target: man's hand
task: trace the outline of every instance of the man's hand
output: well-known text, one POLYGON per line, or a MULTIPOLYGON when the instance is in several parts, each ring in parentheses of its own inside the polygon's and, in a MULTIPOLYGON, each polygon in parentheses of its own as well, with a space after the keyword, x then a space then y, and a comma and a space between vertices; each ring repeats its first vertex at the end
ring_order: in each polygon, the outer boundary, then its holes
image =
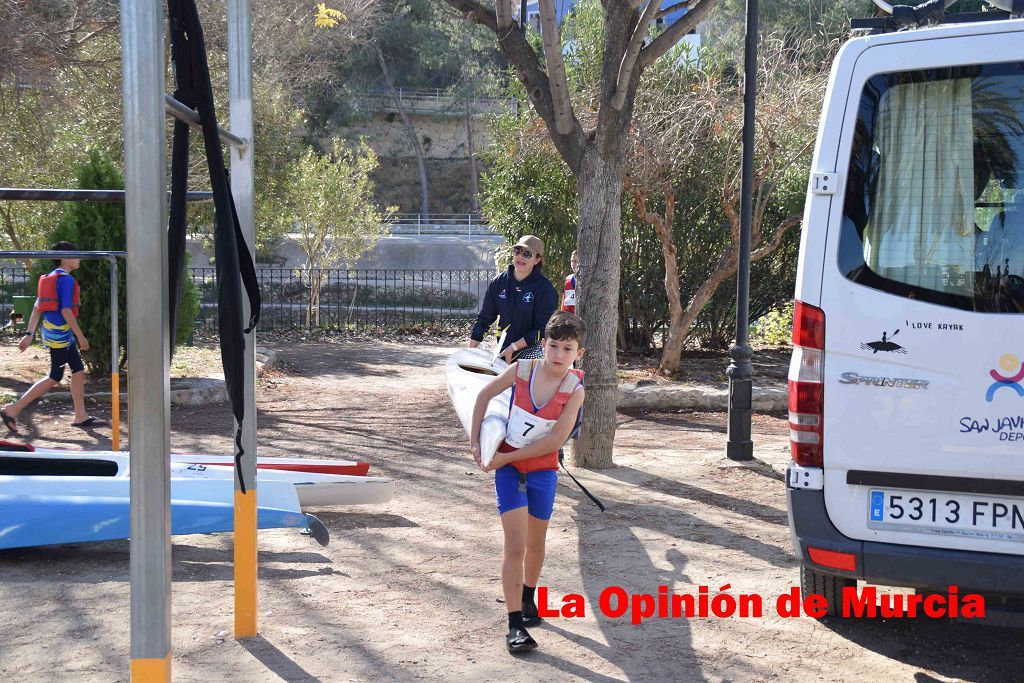
POLYGON ((18 347, 20 352, 24 352, 28 349, 31 344, 33 340, 34 335, 27 334, 22 337, 19 343, 18 347))
POLYGON ((90 349, 90 345, 87 338, 83 335, 78 339, 78 343, 80 350, 84 351, 88 351, 90 349))

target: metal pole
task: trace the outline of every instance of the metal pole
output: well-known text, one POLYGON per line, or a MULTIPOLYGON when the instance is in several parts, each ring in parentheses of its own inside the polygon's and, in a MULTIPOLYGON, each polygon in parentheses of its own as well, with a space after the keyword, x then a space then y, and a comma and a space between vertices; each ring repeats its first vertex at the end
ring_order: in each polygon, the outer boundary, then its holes
MULTIPOLYGON (((0 188, 0 200, 49 201, 87 201, 120 203, 125 201, 125 190, 105 190, 26 188, 0 188)), ((210 202, 213 197, 212 192, 194 191, 186 193, 186 202, 210 202)))
MULTIPOLYGON (((202 128, 200 115, 189 107, 169 95, 164 96, 166 114, 171 116, 188 124, 192 127, 198 129, 202 128)), ((218 125, 218 134, 221 142, 235 148, 240 149, 243 155, 248 145, 247 140, 226 130, 218 125)))
POLYGON ((112 449, 116 451, 120 450, 119 366, 119 288, 117 263, 115 256, 108 256, 108 261, 110 276, 111 341, 111 414, 112 436, 112 449))
POLYGON ((743 144, 742 156, 741 215, 737 285, 736 341, 729 351, 732 361, 727 370, 729 378, 729 401, 728 436, 726 454, 729 460, 746 461, 753 459, 753 446, 751 435, 752 384, 753 368, 751 363, 752 351, 748 342, 750 258, 751 244, 754 146, 757 67, 758 0, 746 0, 746 12, 743 144))
MULTIPOLYGON (((250 485, 243 495, 236 473, 235 492, 234 578, 235 582, 235 639, 256 637, 258 631, 257 608, 257 507, 255 355, 256 336, 253 331, 245 337, 244 390, 244 406, 242 444, 244 452, 241 465, 242 475, 250 485)), ((230 148, 231 187, 243 235, 251 254, 255 254, 254 203, 254 171, 252 145, 253 134, 251 60, 251 25, 250 0, 228 0, 227 7, 229 101, 230 128, 250 142, 248 149, 230 148)), ((248 298, 243 296, 243 319, 248 320, 250 312, 248 298)))
POLYGON ((120 0, 126 198, 128 318, 132 358, 133 409, 130 414, 131 522, 130 543, 131 677, 132 681, 169 681, 171 669, 171 583, 169 429, 169 327, 167 281, 166 133, 163 98, 165 93, 163 3, 158 0, 120 0))

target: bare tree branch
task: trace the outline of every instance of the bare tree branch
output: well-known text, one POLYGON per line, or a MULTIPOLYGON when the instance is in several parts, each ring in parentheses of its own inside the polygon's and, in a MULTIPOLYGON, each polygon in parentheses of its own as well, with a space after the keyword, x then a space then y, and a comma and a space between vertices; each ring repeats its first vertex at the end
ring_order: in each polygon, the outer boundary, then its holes
POLYGON ((502 30, 498 28, 494 12, 476 0, 444 0, 467 20, 484 25, 496 34, 501 51, 515 69, 519 78, 524 85, 534 107, 549 129, 552 142, 572 172, 577 174, 580 170, 585 146, 585 133, 573 114, 573 128, 568 134, 557 133, 554 105, 549 77, 541 67, 541 59, 522 33, 515 29, 502 30))
POLYGON ((553 0, 539 0, 539 10, 542 27, 542 35, 544 54, 547 67, 555 119, 555 129, 558 134, 565 135, 572 131, 574 124, 571 101, 562 53, 562 45, 559 27, 554 7, 553 0))
POLYGON ((714 7, 719 0, 700 0, 691 9, 673 23, 640 52, 637 62, 640 72, 658 59, 682 39, 686 35, 695 28, 714 7))
POLYGON ((777 249, 786 233, 790 229, 800 224, 802 220, 801 215, 792 215, 784 220, 776 229, 770 241, 751 253, 751 260, 756 261, 772 253, 777 249))
POLYGON ((648 0, 648 5, 644 10, 630 39, 620 63, 614 91, 610 101, 611 106, 617 110, 621 110, 624 106, 630 80, 634 75, 635 71, 634 67, 650 25, 654 19, 659 7, 660 0, 648 0))

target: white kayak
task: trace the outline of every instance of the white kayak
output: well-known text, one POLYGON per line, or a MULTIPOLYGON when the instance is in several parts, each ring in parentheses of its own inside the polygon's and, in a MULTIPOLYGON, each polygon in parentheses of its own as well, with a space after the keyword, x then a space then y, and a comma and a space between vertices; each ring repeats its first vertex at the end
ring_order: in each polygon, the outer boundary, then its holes
MULTIPOLYGON (((456 412, 468 436, 472 428, 471 422, 476 399, 483 387, 509 366, 501 359, 494 359, 491 353, 483 349, 462 348, 455 351, 447 361, 445 370, 448 392, 456 412)), ((484 464, 489 464, 506 435, 507 423, 512 393, 511 387, 489 401, 480 430, 481 457, 484 464)))
MULTIPOLYGON (((377 504, 389 502, 394 497, 394 481, 388 478, 331 473, 347 466, 345 461, 317 460, 293 458, 259 458, 258 463, 258 483, 261 500, 263 482, 282 482, 294 485, 301 506, 316 506, 377 504), (279 459, 284 468, 274 467, 279 459)), ((55 449, 39 449, 33 452, 0 452, 0 475, 17 475, 25 477, 76 477, 102 479, 128 479, 130 472, 129 454, 123 452, 101 451, 62 451, 55 449)), ((170 467, 172 479, 229 481, 234 477, 232 456, 188 455, 172 454, 170 467)), ((368 467, 365 463, 347 463, 357 465, 368 467)))

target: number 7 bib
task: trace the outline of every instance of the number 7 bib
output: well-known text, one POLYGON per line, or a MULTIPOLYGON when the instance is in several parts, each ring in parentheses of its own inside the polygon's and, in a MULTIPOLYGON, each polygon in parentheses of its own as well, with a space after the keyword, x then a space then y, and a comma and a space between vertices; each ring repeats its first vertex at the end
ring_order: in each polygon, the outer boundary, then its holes
POLYGON ((550 420, 539 417, 513 404, 509 417, 505 441, 510 445, 518 449, 549 435, 553 430, 557 420, 550 420))

